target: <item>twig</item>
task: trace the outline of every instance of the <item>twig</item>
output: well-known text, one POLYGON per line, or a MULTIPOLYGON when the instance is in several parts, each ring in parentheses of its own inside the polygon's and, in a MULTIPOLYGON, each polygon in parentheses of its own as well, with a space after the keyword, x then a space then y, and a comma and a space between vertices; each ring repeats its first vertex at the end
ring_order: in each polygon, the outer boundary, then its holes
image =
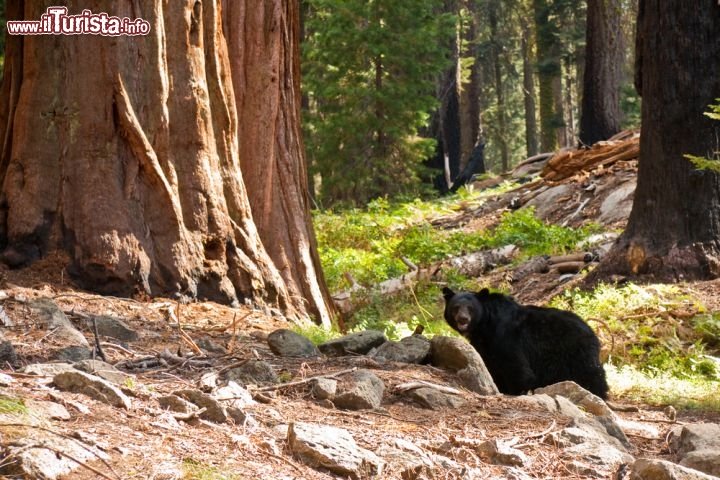
POLYGON ((283 388, 296 386, 308 383, 314 380, 321 378, 332 378, 340 376, 346 374, 354 372, 357 370, 357 367, 352 367, 354 368, 339 371, 331 374, 325 375, 320 375, 306 378, 302 380, 276 385, 253 389, 254 392, 260 392, 277 390, 283 388))
POLYGON ((217 375, 219 376, 226 372, 235 368, 241 367, 250 361, 250 359, 244 359, 226 366, 217 371, 217 375))
POLYGON ((94 339, 95 339, 95 353, 105 362, 107 362, 107 358, 103 350, 100 343, 98 330, 96 318, 94 315, 92 319, 94 339))
POLYGON ((407 391, 425 387, 432 388, 441 392, 456 395, 461 395, 464 393, 462 391, 449 387, 441 385, 431 383, 426 381, 419 380, 417 381, 409 382, 397 385, 394 390, 407 391))
POLYGON ((101 345, 107 348, 114 349, 133 356, 134 357, 138 355, 137 353, 131 351, 120 345, 115 344, 108 342, 100 342, 101 345))
POLYGON ((180 318, 180 303, 178 300, 177 305, 177 315, 173 312, 172 308, 167 308, 168 316, 176 321, 178 330, 181 338, 193 350, 199 355, 204 355, 204 353, 187 333, 183 329, 181 325, 180 318))
POLYGON ((189 421, 199 417, 203 412, 207 411, 207 407, 203 407, 198 410, 185 413, 176 413, 171 415, 177 420, 182 421, 189 421))

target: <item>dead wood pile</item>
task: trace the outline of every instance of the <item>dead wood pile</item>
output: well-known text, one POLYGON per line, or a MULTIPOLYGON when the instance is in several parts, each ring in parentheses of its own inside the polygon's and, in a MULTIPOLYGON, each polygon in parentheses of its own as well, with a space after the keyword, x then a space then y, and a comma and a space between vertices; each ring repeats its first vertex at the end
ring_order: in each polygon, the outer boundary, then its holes
POLYGON ((554 155, 547 163, 543 169, 541 175, 545 180, 558 181, 568 178, 582 171, 589 171, 601 167, 607 167, 619 161, 627 161, 637 159, 639 155, 639 131, 624 131, 606 141, 599 142, 588 148, 568 150, 563 150, 554 155))

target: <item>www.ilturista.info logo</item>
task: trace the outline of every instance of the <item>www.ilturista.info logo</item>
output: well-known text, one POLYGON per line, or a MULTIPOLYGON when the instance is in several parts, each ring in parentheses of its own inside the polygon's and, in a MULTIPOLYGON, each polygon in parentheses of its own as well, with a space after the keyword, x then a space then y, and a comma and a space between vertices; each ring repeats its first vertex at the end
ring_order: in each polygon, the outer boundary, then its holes
POLYGON ((110 36, 133 35, 147 35, 150 30, 150 23, 143 19, 132 19, 125 17, 121 18, 103 13, 94 14, 88 9, 83 10, 80 15, 68 15, 67 7, 61 6, 48 7, 46 13, 41 16, 40 20, 14 21, 7 21, 7 32, 12 35, 80 35, 84 34, 110 36))

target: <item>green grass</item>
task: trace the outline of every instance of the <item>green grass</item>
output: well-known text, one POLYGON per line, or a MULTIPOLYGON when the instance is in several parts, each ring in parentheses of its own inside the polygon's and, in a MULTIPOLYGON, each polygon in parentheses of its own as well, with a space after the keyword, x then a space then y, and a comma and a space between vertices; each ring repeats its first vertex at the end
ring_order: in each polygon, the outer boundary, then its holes
POLYGON ((207 465, 192 459, 185 459, 183 462, 184 480, 239 480, 242 478, 237 475, 225 473, 215 467, 207 465))
POLYGON ((708 314, 704 306, 691 294, 676 285, 638 285, 630 283, 621 287, 603 284, 590 291, 570 290, 552 300, 550 306, 573 311, 589 322, 596 330, 603 343, 609 362, 618 367, 631 365, 639 372, 649 377, 662 378, 666 376, 681 380, 714 382, 720 388, 720 370, 718 362, 711 357, 718 354, 717 346, 720 339, 720 323, 717 316, 708 314))
POLYGON ((657 406, 671 405, 679 409, 694 409, 708 411, 720 411, 720 396, 718 392, 720 388, 720 382, 702 378, 681 378, 662 372, 647 374, 630 365, 619 367, 611 365, 605 366, 611 390, 611 395, 615 398, 625 399, 657 406))
MULTIPOLYGON (((461 208, 479 205, 491 194, 486 190, 481 193, 463 190, 461 194, 439 200, 410 202, 394 204, 382 199, 372 202, 365 211, 357 209, 340 212, 315 212, 314 217, 321 261, 330 290, 337 291, 350 287, 344 273, 350 273, 360 284, 371 285, 407 273, 407 268, 401 258, 405 258, 417 265, 427 265, 456 255, 513 244, 521 248, 521 259, 534 255, 567 253, 588 236, 599 231, 597 225, 575 229, 549 224, 536 218, 532 208, 505 213, 496 227, 488 230, 470 231, 450 231, 432 227, 429 223, 433 218, 449 214, 461 208)), ((491 190, 492 194, 498 194, 500 190, 491 190)), ((503 183, 500 189, 509 187, 503 183)))
POLYGON ((29 410, 21 399, 10 397, 4 395, 0 395, 0 414, 13 415, 25 415, 29 413, 29 410))

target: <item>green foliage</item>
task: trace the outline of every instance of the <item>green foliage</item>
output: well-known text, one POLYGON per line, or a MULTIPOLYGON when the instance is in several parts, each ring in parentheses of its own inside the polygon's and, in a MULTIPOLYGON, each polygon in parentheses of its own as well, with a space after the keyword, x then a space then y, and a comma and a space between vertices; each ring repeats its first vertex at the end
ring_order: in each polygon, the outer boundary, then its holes
POLYGON ((0 414, 21 415, 25 415, 30 412, 21 399, 11 397, 3 395, 0 395, 0 414))
POLYGON ((320 344, 341 336, 341 333, 335 328, 329 330, 321 326, 313 324, 305 324, 301 325, 297 324, 293 324, 291 330, 298 334, 307 338, 316 345, 320 344))
POLYGON ((591 291, 570 290, 552 300, 551 306, 574 311, 596 328, 608 353, 610 362, 618 366, 632 365, 645 375, 668 375, 672 377, 720 381, 720 370, 717 362, 707 355, 708 348, 714 344, 707 341, 708 337, 717 341, 718 323, 714 316, 701 315, 688 322, 682 312, 691 311, 704 312, 704 307, 691 296, 674 285, 660 285, 642 286, 631 284, 620 287, 603 284, 591 291))
POLYGON ((523 209, 503 215, 497 228, 486 231, 448 231, 432 227, 428 221, 439 215, 450 213, 461 206, 483 201, 488 196, 509 187, 505 184, 497 189, 478 193, 463 188, 458 195, 440 200, 423 202, 419 200, 394 205, 381 198, 370 203, 367 210, 352 209, 340 213, 316 212, 314 216, 321 260, 326 278, 331 290, 340 290, 350 286, 344 274, 349 272, 360 284, 373 284, 404 274, 408 269, 400 258, 405 258, 417 265, 426 265, 449 257, 484 249, 513 244, 520 248, 524 256, 565 253, 586 237, 597 231, 597 226, 574 229, 548 224, 536 218, 532 209, 523 209))
POLYGON ((455 17, 439 13, 441 0, 309 0, 306 24, 307 36, 303 52, 303 78, 310 109, 304 117, 305 136, 312 171, 320 181, 320 201, 327 205, 361 203, 378 196, 418 190, 420 165, 434 150, 434 140, 418 137, 418 130, 427 126, 430 114, 436 106, 434 79, 449 62, 443 47, 454 32, 455 17))
POLYGON ((204 464, 193 459, 187 458, 183 460, 184 479, 189 480, 240 480, 239 476, 233 474, 225 473, 215 467, 204 464))
MULTIPOLYGON (((690 161, 698 170, 709 170, 715 172, 720 172, 720 145, 717 145, 717 150, 711 153, 710 158, 688 154, 683 156, 690 161)), ((720 98, 716 99, 717 104, 710 105, 710 111, 704 113, 704 115, 714 120, 720 120, 720 98)))

